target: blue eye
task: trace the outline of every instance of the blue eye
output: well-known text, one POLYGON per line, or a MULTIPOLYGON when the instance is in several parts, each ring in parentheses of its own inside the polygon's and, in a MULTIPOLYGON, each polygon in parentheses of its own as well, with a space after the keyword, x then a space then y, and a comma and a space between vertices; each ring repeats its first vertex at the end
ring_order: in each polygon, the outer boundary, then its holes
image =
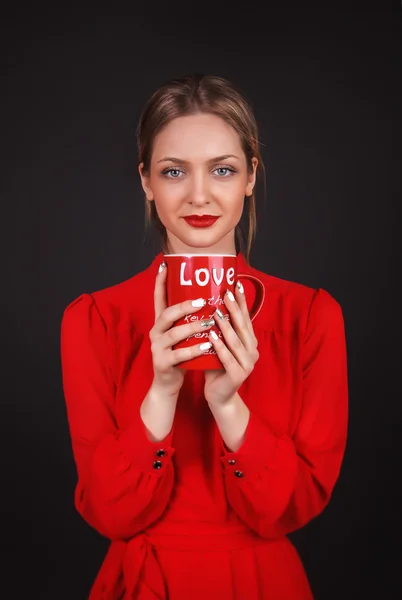
MULTIPOLYGON (((171 174, 173 172, 182 173, 180 172, 183 172, 176 168, 170 168, 165 170, 161 173, 164 175, 171 174)), ((174 176, 169 178, 179 178, 174 176)))
POLYGON ((218 167, 214 170, 219 171, 225 171, 233 173, 237 172, 236 171, 236 170, 230 167, 224 166, 220 167, 218 167))

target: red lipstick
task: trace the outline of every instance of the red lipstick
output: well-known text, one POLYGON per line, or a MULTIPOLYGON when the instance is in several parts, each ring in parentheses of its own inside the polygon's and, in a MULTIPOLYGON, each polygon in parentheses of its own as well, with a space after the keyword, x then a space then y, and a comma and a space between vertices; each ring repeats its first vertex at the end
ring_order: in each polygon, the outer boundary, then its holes
POLYGON ((190 215, 183 218, 190 226, 195 227, 209 227, 215 223, 219 217, 211 215, 190 215))

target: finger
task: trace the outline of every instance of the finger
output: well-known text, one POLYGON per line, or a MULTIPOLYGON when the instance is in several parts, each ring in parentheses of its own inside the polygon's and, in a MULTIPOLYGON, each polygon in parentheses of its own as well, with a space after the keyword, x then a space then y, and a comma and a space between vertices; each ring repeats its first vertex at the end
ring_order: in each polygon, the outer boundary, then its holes
POLYGON ((204 354, 209 353, 212 346, 211 341, 207 340, 200 344, 196 344, 192 346, 184 348, 180 348, 172 351, 169 355, 169 361, 171 366, 177 365, 185 361, 195 358, 204 354))
POLYGON ((211 330, 209 334, 209 338, 212 343, 212 345, 225 370, 228 374, 232 382, 236 385, 240 385, 243 380, 244 380, 243 371, 237 360, 219 337, 214 330, 211 330))
POLYGON ((245 319, 244 314, 232 293, 228 290, 224 296, 224 301, 229 313, 233 329, 246 349, 250 351, 254 343, 253 339, 245 319))
POLYGON ((215 325, 215 320, 212 318, 206 318, 182 325, 178 325, 170 328, 164 335, 159 338, 163 348, 170 348, 176 344, 184 340, 188 341, 192 338, 196 338, 194 342, 199 341, 200 344, 203 341, 208 341, 208 332, 213 325, 215 325))
POLYGON ((258 341, 255 335, 247 304, 246 297, 244 292, 244 288, 240 280, 238 280, 235 287, 235 297, 238 304, 243 315, 245 323, 253 339, 255 345, 258 345, 258 341))
POLYGON ((212 331, 210 337, 214 340, 220 342, 225 345, 226 344, 228 350, 233 356, 239 365, 246 371, 252 366, 252 362, 249 353, 227 318, 223 314, 218 308, 217 310, 215 319, 222 333, 225 343, 221 340, 215 340, 212 331))
MULTIPOLYGON (((187 300, 166 308, 159 316, 157 321, 155 324, 156 329, 159 333, 163 333, 169 329, 175 322, 184 317, 185 317, 187 324, 198 318, 192 318, 193 313, 200 311, 206 304, 206 300, 202 298, 199 298, 194 300, 187 300)), ((211 316, 209 308, 207 313, 203 313, 201 318, 205 318, 211 316)))
POLYGON ((154 294, 155 323, 167 306, 166 282, 167 272, 167 266, 165 262, 162 262, 160 266, 155 280, 154 294))

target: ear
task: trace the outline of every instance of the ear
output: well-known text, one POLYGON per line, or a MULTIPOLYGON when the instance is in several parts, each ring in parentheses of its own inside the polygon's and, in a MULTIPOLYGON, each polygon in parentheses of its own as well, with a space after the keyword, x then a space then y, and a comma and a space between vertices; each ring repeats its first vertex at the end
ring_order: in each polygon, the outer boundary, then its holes
POLYGON ((145 175, 143 171, 144 164, 145 163, 141 162, 138 167, 138 169, 140 176, 141 180, 141 184, 146 196, 147 201, 152 201, 154 198, 153 193, 149 185, 150 181, 150 180, 149 176, 145 175))
POLYGON ((251 161, 252 163, 253 169, 252 173, 248 174, 248 182, 246 186, 245 196, 251 196, 256 180, 256 171, 258 164, 258 159, 254 156, 251 161))

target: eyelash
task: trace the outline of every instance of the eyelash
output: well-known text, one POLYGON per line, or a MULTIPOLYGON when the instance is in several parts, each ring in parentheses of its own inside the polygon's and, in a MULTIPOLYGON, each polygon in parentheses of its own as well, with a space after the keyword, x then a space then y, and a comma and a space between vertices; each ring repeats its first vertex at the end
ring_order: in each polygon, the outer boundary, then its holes
MULTIPOLYGON (((176 167, 171 167, 162 171, 162 175, 166 175, 172 171, 177 171, 182 173, 184 172, 180 169, 176 167)), ((222 169, 233 173, 237 173, 237 170, 231 167, 227 166, 219 166, 214 169, 215 170, 222 169)), ((177 179, 180 177, 169 177, 173 179, 177 179)), ((228 176, 223 176, 219 178, 228 178, 228 176)))

